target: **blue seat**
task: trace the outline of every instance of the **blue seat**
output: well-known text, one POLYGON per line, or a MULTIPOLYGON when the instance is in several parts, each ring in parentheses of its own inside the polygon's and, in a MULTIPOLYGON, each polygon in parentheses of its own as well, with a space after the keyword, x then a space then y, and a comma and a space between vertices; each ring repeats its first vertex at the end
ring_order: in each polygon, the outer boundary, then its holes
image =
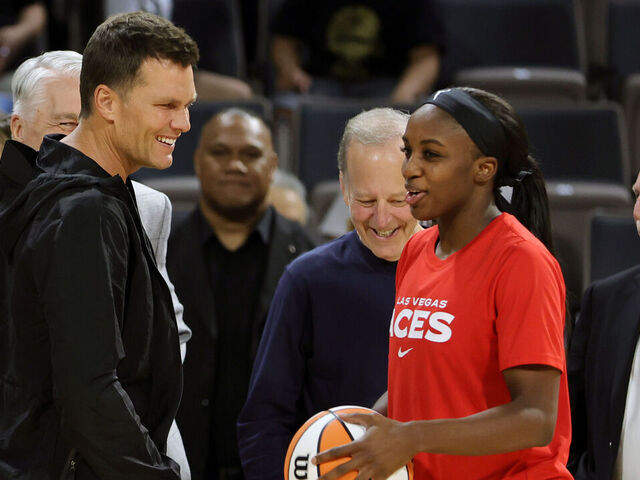
POLYGON ((13 104, 12 100, 12 96, 10 92, 0 92, 0 113, 4 113, 9 114, 12 112, 13 104))
POLYGON ((583 26, 578 20, 574 0, 438 0, 446 33, 446 53, 444 57, 441 76, 443 84, 474 86, 496 92, 513 101, 520 101, 529 97, 537 101, 548 99, 557 102, 559 98, 574 102, 586 98, 586 52, 583 26))
POLYGON ((634 266, 640 264, 640 241, 634 220, 630 211, 624 215, 614 215, 599 213, 594 214, 591 220, 589 235, 589 250, 585 258, 585 271, 587 272, 585 286, 589 283, 606 277, 634 266))
POLYGON ((294 170, 309 192, 313 191, 314 186, 320 182, 338 179, 337 154, 340 140, 347 122, 352 117, 365 110, 377 107, 387 106, 409 112, 417 107, 413 105, 385 104, 385 99, 359 101, 336 98, 326 99, 316 99, 302 98, 294 114, 293 123, 294 162, 294 170))
POLYGON ((526 108, 518 109, 518 113, 523 121, 528 132, 533 156, 539 160, 546 179, 568 183, 582 181, 614 184, 626 189, 629 184, 628 156, 624 117, 619 106, 613 103, 591 105, 535 108, 526 108))
POLYGON ((493 66, 526 66, 566 68, 585 71, 585 54, 576 17, 573 0, 438 0, 447 34, 445 66, 450 74, 460 69, 493 66), (540 28, 540 34, 533 34, 535 28, 540 28))
POLYGON ((640 55, 638 55, 638 46, 640 42, 640 0, 610 0, 609 5, 609 66, 614 75, 612 95, 621 97, 625 110, 632 154, 631 167, 634 173, 640 169, 640 55))
POLYGON ((609 63, 614 72, 622 78, 635 73, 640 73, 640 55, 638 55, 638 47, 640 40, 640 30, 637 25, 640 25, 640 0, 610 0, 609 5, 609 63))
POLYGON ((586 231, 592 210, 596 208, 624 209, 629 207, 631 202, 626 135, 622 112, 619 106, 613 103, 591 105, 527 108, 517 109, 529 134, 531 154, 539 161, 546 180, 551 213, 552 231, 558 259, 562 267, 567 287, 569 304, 572 311, 578 310, 584 284, 583 258, 588 248, 586 231))
POLYGON ((338 176, 337 159, 338 146, 347 120, 366 108, 362 103, 349 101, 302 99, 295 113, 293 126, 295 159, 297 175, 310 193, 317 183, 328 180, 336 180, 338 176))

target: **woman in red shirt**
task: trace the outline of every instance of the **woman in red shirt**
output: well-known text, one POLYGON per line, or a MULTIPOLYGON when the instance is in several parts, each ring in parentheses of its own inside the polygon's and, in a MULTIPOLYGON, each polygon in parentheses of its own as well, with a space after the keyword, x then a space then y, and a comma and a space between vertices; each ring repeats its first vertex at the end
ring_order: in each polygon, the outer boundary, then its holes
POLYGON ((404 249, 397 268, 395 309, 390 327, 389 381, 387 394, 375 408, 385 415, 352 415, 346 420, 369 427, 362 440, 317 455, 316 464, 348 455, 351 459, 320 478, 334 480, 349 471, 358 470, 357 480, 384 479, 413 458, 416 479, 572 479, 565 466, 569 450, 571 428, 563 342, 565 289, 560 267, 553 256, 546 191, 540 169, 529 153, 525 129, 510 105, 495 95, 476 89, 456 88, 439 91, 411 116, 404 136, 406 159, 403 169, 412 214, 420 220, 437 220, 438 225, 413 236, 404 249))

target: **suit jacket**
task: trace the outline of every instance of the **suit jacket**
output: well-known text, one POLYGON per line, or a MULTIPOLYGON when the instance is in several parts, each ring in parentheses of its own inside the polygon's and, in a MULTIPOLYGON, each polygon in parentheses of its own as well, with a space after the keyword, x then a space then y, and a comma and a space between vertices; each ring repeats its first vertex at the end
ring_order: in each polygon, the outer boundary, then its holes
POLYGON ((567 363, 571 401, 573 434, 569 467, 577 480, 610 480, 618 452, 628 385, 634 354, 640 332, 640 265, 592 284, 586 291, 582 302, 581 313, 572 338, 567 363))
MULTIPOLYGON (((169 199, 166 195, 143 184, 132 181, 136 197, 136 201, 141 221, 153 249, 158 269, 165 280, 170 291, 175 313, 178 329, 181 355, 183 362, 186 354, 186 342, 191 338, 191 331, 183 320, 183 306, 176 295, 174 286, 169 278, 166 266, 166 253, 171 224, 172 207, 169 199)), ((180 465, 181 480, 191 480, 190 470, 180 432, 174 420, 170 429, 167 442, 167 455, 180 465)))
MULTIPOLYGON (((176 228, 170 238, 168 252, 168 269, 185 308, 184 315, 193 332, 184 366, 184 383, 182 400, 177 418, 183 437, 194 480, 203 477, 209 450, 211 415, 211 402, 215 386, 215 354, 218 336, 215 315, 215 304, 203 250, 198 237, 198 209, 176 228)), ((299 255, 315 246, 301 226, 274 212, 274 221, 268 248, 267 263, 252 326, 252 355, 255 355, 275 288, 286 265, 299 255)))
POLYGON ((170 279, 167 270, 166 264, 167 244, 170 234, 172 214, 172 206, 168 197, 164 194, 136 181, 132 181, 136 197, 137 205, 142 223, 153 249, 158 269, 166 281, 170 291, 174 307, 178 328, 182 361, 185 357, 187 341, 191 338, 191 331, 182 318, 184 309, 175 292, 175 288, 170 279))

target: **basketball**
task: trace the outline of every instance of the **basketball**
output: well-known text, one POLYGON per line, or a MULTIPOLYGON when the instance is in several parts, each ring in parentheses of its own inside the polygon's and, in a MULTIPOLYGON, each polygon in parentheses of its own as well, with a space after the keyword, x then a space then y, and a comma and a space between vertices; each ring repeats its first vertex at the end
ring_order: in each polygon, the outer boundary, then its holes
MULTIPOLYGON (((331 448, 346 444, 361 437, 366 431, 364 426, 346 423, 337 415, 351 413, 375 413, 371 409, 355 406, 340 406, 318 413, 305 422, 296 433, 291 441, 285 458, 284 473, 285 480, 315 480, 342 463, 347 462, 348 458, 339 459, 318 465, 313 465, 310 460, 317 454, 331 448)), ((411 462, 393 473, 387 480, 413 480, 413 466, 411 462)), ((351 472, 339 478, 343 480, 353 480, 356 476, 356 472, 351 472)))

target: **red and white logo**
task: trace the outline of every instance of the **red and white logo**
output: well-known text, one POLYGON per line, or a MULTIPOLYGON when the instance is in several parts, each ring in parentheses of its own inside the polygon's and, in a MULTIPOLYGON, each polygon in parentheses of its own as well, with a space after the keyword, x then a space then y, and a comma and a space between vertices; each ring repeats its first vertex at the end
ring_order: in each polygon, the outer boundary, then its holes
MULTIPOLYGON (((410 308, 404 308, 397 313, 392 319, 390 327, 390 337, 416 339, 425 339, 432 342, 439 343, 444 343, 451 339, 452 334, 452 330, 450 326, 455 317, 447 312, 441 311, 414 310, 410 308)), ((398 355, 401 359, 406 353, 399 350, 398 355)))

